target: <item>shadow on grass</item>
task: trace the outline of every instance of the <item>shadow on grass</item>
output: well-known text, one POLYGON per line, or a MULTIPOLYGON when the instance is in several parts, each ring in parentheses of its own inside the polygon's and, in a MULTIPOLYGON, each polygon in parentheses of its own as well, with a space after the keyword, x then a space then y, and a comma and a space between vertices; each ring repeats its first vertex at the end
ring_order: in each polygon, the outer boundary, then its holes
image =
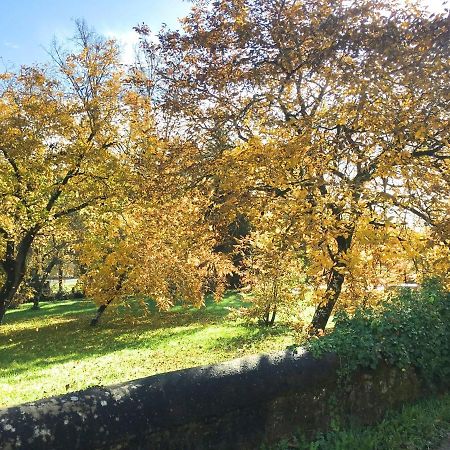
POLYGON ((173 340, 185 338, 196 333, 203 328, 199 326, 172 330, 167 333, 148 337, 144 340, 137 339, 136 333, 118 335, 114 329, 105 330, 101 333, 85 330, 81 332, 74 331, 73 325, 77 322, 72 320, 58 329, 62 334, 55 344, 54 335, 45 331, 40 333, 38 345, 30 345, 26 346, 18 344, 13 348, 9 348, 1 358, 0 373, 12 372, 15 376, 28 371, 42 369, 57 364, 62 364, 72 361, 79 361, 95 357, 100 357, 123 350, 131 350, 139 348, 154 349, 164 345, 173 340))
POLYGON ((66 362, 102 356, 122 350, 142 348, 155 349, 168 343, 194 334, 211 324, 220 323, 232 308, 243 306, 239 295, 229 294, 221 302, 215 303, 207 299, 205 307, 199 308, 177 306, 167 312, 155 312, 143 317, 141 309, 133 308, 122 311, 117 309, 107 312, 98 327, 90 327, 89 322, 95 307, 94 303, 83 301, 48 302, 39 310, 32 311, 27 308, 9 311, 4 324, 8 326, 8 333, 0 336, 0 372, 7 374, 17 374, 66 362), (15 329, 10 327, 17 324, 45 317, 45 322, 30 323, 28 327, 15 329))
POLYGON ((4 320, 5 325, 13 323, 22 322, 42 317, 47 317, 50 315, 54 315, 63 316, 76 313, 85 312, 94 312, 96 308, 95 304, 91 301, 85 300, 71 300, 67 301, 54 301, 42 302, 39 310, 31 309, 32 304, 23 304, 20 308, 7 311, 4 320))
POLYGON ((108 320, 109 327, 113 325, 124 318, 132 321, 137 318, 139 322, 147 322, 148 328, 154 330, 160 328, 174 327, 190 325, 197 323, 205 325, 219 322, 225 318, 232 310, 243 307, 247 307, 251 304, 243 301, 241 295, 229 291, 220 302, 216 302, 210 295, 205 300, 205 305, 201 307, 195 307, 181 303, 177 304, 168 311, 160 311, 153 300, 146 298, 145 303, 151 320, 141 317, 145 314, 142 308, 137 302, 131 305, 131 307, 117 306, 108 320))
MULTIPOLYGON (((177 326, 184 325, 185 320, 207 319, 222 318, 228 315, 231 309, 249 305, 243 302, 239 294, 231 293, 227 293, 223 300, 216 302, 209 295, 205 301, 205 305, 199 308, 193 307, 189 305, 178 304, 167 311, 163 312, 158 310, 155 302, 151 299, 144 299, 143 302, 145 306, 146 312, 143 309, 140 302, 131 302, 129 307, 121 305, 111 306, 107 311, 102 320, 100 327, 105 327, 112 323, 122 322, 124 320, 140 321, 147 322, 145 315, 150 313, 152 317, 156 317, 160 319, 165 318, 167 322, 171 322, 170 317, 176 317, 177 326)), ((20 308, 7 311, 3 324, 8 325, 16 323, 21 323, 40 318, 48 318, 52 316, 65 316, 75 314, 83 315, 89 313, 94 313, 97 307, 91 300, 67 300, 65 301, 54 301, 42 302, 40 309, 36 310, 31 309, 31 304, 23 304, 20 308)), ((90 317, 86 317, 86 321, 90 322, 90 317)))

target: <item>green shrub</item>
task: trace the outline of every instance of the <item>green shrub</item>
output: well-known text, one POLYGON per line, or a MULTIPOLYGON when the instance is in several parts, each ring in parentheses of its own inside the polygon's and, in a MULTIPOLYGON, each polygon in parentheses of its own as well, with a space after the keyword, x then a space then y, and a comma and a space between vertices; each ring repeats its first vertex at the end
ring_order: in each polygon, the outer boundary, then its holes
POLYGON ((378 309, 360 308, 351 316, 344 312, 336 313, 334 330, 321 338, 310 341, 309 348, 316 357, 328 352, 335 352, 342 361, 342 374, 348 374, 361 367, 376 368, 383 361, 401 368, 415 367, 422 379, 433 384, 438 384, 450 378, 450 295, 442 289, 436 280, 428 280, 419 291, 402 290, 388 300, 378 309))

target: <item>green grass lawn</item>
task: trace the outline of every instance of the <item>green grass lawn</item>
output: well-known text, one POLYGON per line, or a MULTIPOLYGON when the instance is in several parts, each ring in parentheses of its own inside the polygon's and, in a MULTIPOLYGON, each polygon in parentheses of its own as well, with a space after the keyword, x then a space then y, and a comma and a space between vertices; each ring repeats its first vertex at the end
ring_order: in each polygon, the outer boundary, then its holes
POLYGON ((90 327, 89 322, 96 308, 91 301, 44 302, 38 311, 30 311, 30 305, 23 305, 18 309, 8 311, 0 328, 0 407, 8 406, 81 389, 94 385, 106 385, 173 370, 218 362, 245 355, 282 349, 295 341, 288 327, 278 325, 271 329, 263 328, 226 318, 232 309, 243 305, 241 296, 229 292, 219 304, 209 300, 202 309, 178 306, 167 312, 159 312, 154 309, 146 317, 139 308, 119 308, 107 310, 97 327, 90 327))

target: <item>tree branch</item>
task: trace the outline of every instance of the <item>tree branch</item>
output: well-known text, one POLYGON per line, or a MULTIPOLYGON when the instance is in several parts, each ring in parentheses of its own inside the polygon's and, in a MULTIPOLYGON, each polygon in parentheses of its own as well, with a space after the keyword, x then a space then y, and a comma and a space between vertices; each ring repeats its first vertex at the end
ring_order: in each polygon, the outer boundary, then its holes
POLYGON ((412 213, 423 220, 429 225, 431 226, 435 226, 435 224, 429 216, 425 213, 414 207, 415 206, 406 205, 400 202, 394 195, 384 192, 380 194, 390 199, 393 203, 394 205, 398 207, 406 210, 412 213))
POLYGON ((83 153, 78 159, 74 167, 68 171, 60 183, 57 184, 57 188, 52 194, 46 206, 46 211, 50 212, 54 206, 56 202, 62 193, 62 188, 67 185, 71 178, 72 178, 78 174, 80 170, 81 163, 84 157, 83 153))
POLYGON ((105 200, 107 198, 104 196, 99 196, 86 201, 76 206, 67 209, 62 211, 57 212, 51 216, 53 219, 57 219, 61 217, 66 216, 81 210, 93 204, 97 201, 101 200, 105 200))
POLYGON ((3 154, 7 162, 9 163, 13 170, 15 175, 18 182, 22 184, 23 180, 23 178, 21 174, 17 164, 14 160, 8 153, 5 148, 0 148, 0 150, 3 154))

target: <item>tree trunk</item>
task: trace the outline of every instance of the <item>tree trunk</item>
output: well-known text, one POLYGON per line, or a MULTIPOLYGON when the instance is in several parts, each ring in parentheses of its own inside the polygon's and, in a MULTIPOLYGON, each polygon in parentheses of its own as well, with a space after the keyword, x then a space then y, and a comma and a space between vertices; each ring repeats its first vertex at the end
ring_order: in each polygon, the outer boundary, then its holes
POLYGON ((2 322, 7 309, 11 303, 14 296, 17 291, 19 284, 16 280, 17 280, 15 265, 14 266, 8 267, 6 271, 6 279, 0 291, 0 325, 2 322))
MULTIPOLYGON (((91 320, 90 325, 95 327, 98 323, 102 315, 108 306, 113 300, 115 298, 112 298, 98 308, 96 316, 91 320)), ((119 277, 115 289, 115 290, 118 294, 126 278, 126 273, 122 273, 119 277)))
POLYGON ((266 326, 270 325, 269 324, 270 310, 271 306, 272 305, 268 304, 265 309, 264 311, 263 318, 263 324, 266 326))
POLYGON ((58 270, 58 291, 57 296, 59 299, 63 298, 64 293, 63 286, 63 262, 61 261, 59 261, 58 270))
POLYGON ((6 304, 5 302, 1 302, 0 305, 0 325, 1 325, 6 312, 6 304))
POLYGON ((26 268, 26 260, 32 244, 39 228, 35 226, 26 233, 18 245, 16 250, 15 242, 12 240, 7 240, 6 246, 5 259, 0 262, 6 279, 0 289, 0 324, 1 324, 7 309, 10 305, 24 277, 26 268))
POLYGON ((35 310, 39 309, 39 297, 35 294, 39 291, 39 287, 41 282, 41 277, 37 268, 35 267, 31 269, 31 273, 30 286, 33 290, 33 305, 31 309, 35 310))
POLYGON ((50 261, 36 284, 33 300, 33 305, 32 309, 39 309, 39 303, 42 298, 46 280, 51 271, 58 261, 58 257, 53 257, 50 261))
POLYGON ((275 320, 277 309, 277 305, 275 305, 272 311, 272 314, 271 319, 269 325, 272 326, 273 326, 275 320))
POLYGON ((39 310, 40 308, 40 301, 41 295, 35 295, 33 298, 33 306, 30 308, 33 310, 39 310))
POLYGON ((353 236, 354 228, 352 228, 346 236, 341 235, 336 237, 336 241, 338 249, 334 257, 334 266, 332 267, 325 294, 323 299, 316 308, 311 324, 311 334, 317 334, 320 330, 324 330, 330 317, 335 305, 339 298, 345 278, 343 271, 346 266, 342 259, 350 248, 353 236))
POLYGON ((102 315, 106 309, 109 304, 111 303, 112 299, 100 306, 97 310, 97 312, 94 318, 91 319, 90 325, 92 326, 96 326, 98 323, 102 315))
POLYGON ((330 277, 324 297, 324 298, 317 307, 314 314, 311 325, 313 334, 317 333, 320 330, 324 330, 335 305, 339 297, 345 279, 344 275, 337 270, 337 268, 333 268, 330 277))

